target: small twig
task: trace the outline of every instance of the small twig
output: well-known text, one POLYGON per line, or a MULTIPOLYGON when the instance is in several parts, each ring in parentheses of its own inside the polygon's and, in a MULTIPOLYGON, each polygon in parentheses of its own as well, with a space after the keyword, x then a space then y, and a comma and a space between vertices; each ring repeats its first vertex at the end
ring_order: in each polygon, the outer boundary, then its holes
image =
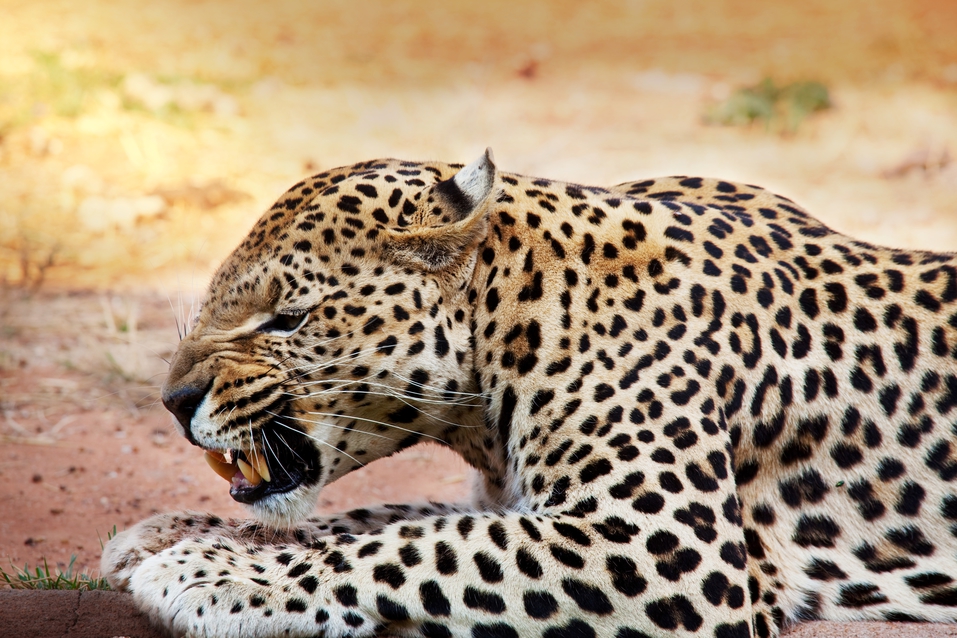
POLYGON ((77 417, 74 415, 65 415, 47 432, 51 436, 58 434, 60 430, 75 419, 77 417))
POLYGON ((4 443, 40 446, 67 447, 71 444, 46 437, 16 436, 4 435, 0 434, 0 442, 4 443))
POLYGON ((111 334, 115 334, 118 332, 114 316, 113 317, 112 305, 108 300, 104 294, 99 297, 100 304, 103 312, 104 320, 106 327, 111 334))
POLYGON ((5 411, 4 414, 6 422, 10 427, 18 432, 22 435, 29 436, 30 434, 29 430, 25 428, 12 418, 9 411, 5 411))

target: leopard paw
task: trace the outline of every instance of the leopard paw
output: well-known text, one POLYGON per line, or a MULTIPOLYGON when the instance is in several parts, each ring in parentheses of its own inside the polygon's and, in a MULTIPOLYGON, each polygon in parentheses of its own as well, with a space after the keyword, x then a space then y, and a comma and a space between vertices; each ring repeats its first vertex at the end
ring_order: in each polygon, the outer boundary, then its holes
POLYGON ((101 560, 101 570, 114 590, 124 591, 129 589, 130 578, 144 560, 169 548, 187 537, 208 534, 223 525, 223 521, 217 517, 197 512, 185 511, 155 515, 118 534, 108 541, 104 548, 101 560))
POLYGON ((309 613, 305 599, 272 584, 287 569, 271 558, 263 562, 283 569, 266 569, 255 563, 264 556, 255 551, 252 555, 241 546, 234 547, 222 539, 207 537, 187 540, 146 559, 133 574, 129 584, 137 605, 155 625, 162 627, 175 636, 201 636, 206 638, 254 636, 258 638, 269 636, 300 637, 314 636, 323 630, 322 624, 328 616, 317 616, 316 612, 309 613))

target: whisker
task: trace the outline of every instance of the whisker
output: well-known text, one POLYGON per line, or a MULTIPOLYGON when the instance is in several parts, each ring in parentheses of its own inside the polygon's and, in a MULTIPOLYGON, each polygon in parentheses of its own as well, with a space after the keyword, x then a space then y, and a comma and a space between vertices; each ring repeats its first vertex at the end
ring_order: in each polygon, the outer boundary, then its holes
MULTIPOLYGON (((213 416, 214 418, 218 418, 223 415, 223 411, 227 408, 224 404, 213 416)), ((238 406, 234 405, 229 412, 224 418, 228 420, 232 413, 236 410, 238 406)))
MULTIPOLYGON (((266 447, 264 450, 264 455, 267 455, 266 449, 271 452, 273 456, 276 460, 276 467, 283 470, 285 473, 285 469, 280 462, 279 456, 273 448, 268 438, 263 434, 262 439, 266 447)), ((285 440, 281 439, 286 446, 298 457, 301 459, 301 456, 297 454, 285 440)))
MULTIPOLYGON (((285 439, 282 435, 277 433, 276 435, 279 439, 290 451, 294 455, 302 461, 305 462, 305 460, 285 439)), ((284 424, 274 421, 277 425, 282 425, 282 426, 297 432, 299 431, 284 424)))
POLYGON ((146 405, 146 410, 149 411, 153 409, 156 405, 162 401, 162 396, 158 393, 159 396, 155 399, 147 406, 146 405))
MULTIPOLYGON (((124 388, 119 390, 98 395, 91 397, 95 400, 99 400, 119 395, 125 392, 127 388, 124 388)), ((141 386, 152 388, 157 392, 161 386, 141 386)))
MULTIPOLYGON (((437 437, 419 432, 390 423, 367 418, 359 417, 348 415, 336 415, 332 413, 328 413, 307 411, 306 414, 338 418, 342 418, 370 423, 401 431, 412 434, 416 434, 448 445, 448 442, 437 437)), ((375 436, 382 436, 369 432, 364 433, 375 436)))
POLYGON ((296 378, 301 377, 303 373, 320 372, 329 367, 339 365, 344 361, 353 361, 365 356, 371 355, 383 350, 394 349, 395 346, 386 345, 363 349, 356 350, 348 353, 342 354, 337 357, 323 361, 319 363, 307 363, 297 366, 285 369, 290 372, 296 372, 296 378))
POLYGON ((351 455, 331 444, 318 438, 302 432, 290 426, 274 420, 276 424, 298 433, 306 437, 315 441, 320 444, 328 447, 349 458, 360 466, 364 467, 366 465, 351 455))
POLYGON ((250 437, 250 444, 251 452, 255 457, 255 461, 258 468, 259 465, 258 452, 257 448, 255 444, 255 438, 254 431, 252 426, 251 419, 247 419, 247 424, 249 429, 250 437))
POLYGON ((409 378, 395 372, 391 372, 392 376, 402 381, 411 385, 415 385, 423 389, 425 389, 440 393, 444 396, 448 394, 478 398, 485 398, 489 396, 489 393, 475 392, 467 392, 448 390, 439 387, 421 383, 409 378))
POLYGON ((280 361, 273 364, 267 372, 266 374, 267 374, 278 368, 284 363, 294 356, 295 355, 291 354, 284 359, 280 361))
POLYGON ((373 387, 384 389, 386 392, 378 392, 362 391, 363 394, 371 396, 392 396, 400 399, 434 405, 447 405, 467 407, 481 407, 481 404, 473 403, 469 400, 448 401, 438 398, 434 399, 400 393, 394 388, 385 384, 372 382, 367 378, 358 380, 336 379, 331 379, 300 384, 300 387, 305 388, 315 385, 337 382, 338 386, 300 395, 288 391, 287 395, 300 397, 304 399, 331 394, 356 394, 340 389, 347 386, 361 383, 373 387))
MULTIPOLYGON (((436 421, 450 425, 467 428, 476 427, 457 423, 450 421, 429 413, 419 407, 412 404, 411 401, 417 401, 421 403, 439 405, 447 405, 454 404, 453 402, 435 401, 428 400, 412 397, 408 397, 391 391, 387 392, 363 392, 368 396, 384 396, 394 398, 406 405, 418 411, 424 416, 436 421)), ((321 391, 323 392, 314 393, 307 395, 303 398, 308 398, 329 393, 331 391, 321 391)), ((355 394, 350 392, 334 391, 333 394, 355 394)), ((474 404, 458 404, 467 407, 480 407, 474 404)), ((399 426, 391 424, 386 424, 392 427, 403 429, 399 426)), ((383 386, 388 390, 393 390, 387 386, 383 386)), ((293 397, 299 395, 289 394, 293 397)))
POLYGON ((172 303, 171 298, 167 295, 168 302, 170 306, 170 309, 173 314, 173 317, 177 332, 179 340, 182 341, 184 337, 183 333, 180 328, 180 324, 178 319, 176 315, 176 311, 172 303))
MULTIPOLYGON (((306 370, 305 373, 318 372, 332 366, 338 365, 344 361, 348 361, 355 360, 362 356, 370 355, 381 350, 389 349, 392 346, 379 346, 366 350, 360 350, 341 355, 338 357, 316 364, 307 364, 286 369, 289 371, 306 370)), ((297 377, 303 375, 299 374, 297 377)))
MULTIPOLYGON (((300 417, 277 414, 267 411, 267 413, 280 418, 290 419, 301 422, 314 424, 345 431, 351 431, 364 434, 371 436, 388 440, 394 440, 389 437, 380 434, 358 430, 345 426, 341 426, 323 421, 317 421, 300 417)), ((327 413, 318 413, 308 412, 305 414, 313 414, 319 416, 327 415, 327 413)), ((346 418, 356 420, 369 420, 356 417, 343 417, 340 418, 346 418)), ((336 416, 330 414, 327 416, 336 416)))

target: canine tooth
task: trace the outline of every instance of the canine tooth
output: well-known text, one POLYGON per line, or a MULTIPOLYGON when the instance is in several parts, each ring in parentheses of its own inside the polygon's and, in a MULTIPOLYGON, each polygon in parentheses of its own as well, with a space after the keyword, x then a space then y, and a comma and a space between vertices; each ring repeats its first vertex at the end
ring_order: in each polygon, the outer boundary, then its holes
POLYGON ((236 470, 236 466, 225 462, 221 454, 207 451, 204 455, 205 460, 214 472, 226 480, 230 482, 236 470))
POLYGON ((271 478, 266 460, 263 454, 260 454, 254 451, 252 454, 246 454, 249 459, 249 463, 261 477, 264 481, 269 482, 271 478))
POLYGON ((237 459, 236 461, 240 470, 245 478, 251 485, 256 486, 262 481, 262 478, 258 472, 250 465, 242 459, 237 459))

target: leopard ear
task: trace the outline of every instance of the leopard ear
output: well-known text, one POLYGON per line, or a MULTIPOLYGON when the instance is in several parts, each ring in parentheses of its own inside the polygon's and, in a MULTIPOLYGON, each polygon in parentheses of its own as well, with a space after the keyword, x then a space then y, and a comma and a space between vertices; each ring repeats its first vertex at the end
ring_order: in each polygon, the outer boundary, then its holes
POLYGON ((456 175, 435 185, 432 192, 437 205, 450 212, 451 221, 441 226, 412 227, 400 230, 396 229, 391 230, 387 248, 388 253, 399 262, 422 267, 430 271, 438 271, 458 263, 467 249, 478 243, 487 231, 488 203, 494 191, 496 173, 492 151, 489 147, 482 156, 460 170, 456 175))
POLYGON ((455 220, 462 220, 467 218, 481 206, 492 192, 496 173, 492 149, 488 147, 484 154, 474 161, 463 168, 454 176, 435 185, 432 191, 437 199, 442 199, 449 208, 455 220))

